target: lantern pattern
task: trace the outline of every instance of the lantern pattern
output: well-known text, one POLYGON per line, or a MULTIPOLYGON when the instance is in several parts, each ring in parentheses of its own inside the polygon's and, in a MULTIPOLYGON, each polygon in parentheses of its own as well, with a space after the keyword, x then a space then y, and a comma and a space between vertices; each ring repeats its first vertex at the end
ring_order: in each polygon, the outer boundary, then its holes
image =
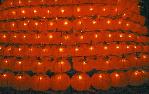
POLYGON ((47 0, 5 0, 0 6, 0 87, 11 87, 17 90, 27 90, 31 89, 35 91, 46 91, 50 89, 57 91, 65 91, 70 87, 77 91, 85 91, 91 88, 106 90, 112 87, 124 87, 128 85, 136 86, 144 84, 148 81, 148 71, 142 69, 149 67, 149 44, 148 29, 144 26, 145 18, 140 15, 140 10, 138 6, 138 0, 117 0, 47 0), (32 71, 34 75, 29 75, 27 71, 32 71), (69 75, 73 70, 76 74, 69 75), (93 75, 89 76, 89 72, 93 72, 93 75), (50 76, 45 74, 51 72, 50 76))

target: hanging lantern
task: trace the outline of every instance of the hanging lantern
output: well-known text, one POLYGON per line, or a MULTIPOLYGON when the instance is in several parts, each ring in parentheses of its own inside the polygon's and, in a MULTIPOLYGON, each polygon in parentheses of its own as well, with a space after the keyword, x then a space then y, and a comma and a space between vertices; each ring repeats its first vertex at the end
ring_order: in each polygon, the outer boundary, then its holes
POLYGON ((70 62, 67 61, 69 60, 57 60, 59 61, 52 62, 52 64, 51 71, 56 73, 65 72, 69 71, 71 68, 70 62))
POLYGON ((7 72, 7 73, 0 74, 0 87, 11 87, 12 86, 13 78, 14 80, 14 75, 11 73, 7 72))
POLYGON ((96 73, 98 74, 94 74, 91 79, 92 83, 92 86, 97 89, 106 90, 108 90, 111 86, 111 80, 109 74, 105 73, 96 73))
POLYGON ((73 77, 71 79, 71 84, 72 88, 73 88, 78 91, 84 91, 89 89, 90 87, 91 81, 90 83, 90 78, 87 74, 83 73, 81 74, 77 74, 73 75, 73 77))
POLYGON ((23 90, 28 90, 30 87, 31 79, 30 81, 31 77, 29 75, 23 74, 21 75, 16 75, 14 78, 13 84, 13 88, 15 88, 16 90, 25 91, 23 90))
POLYGON ((73 63, 73 67, 76 71, 83 72, 88 72, 92 70, 93 68, 93 64, 91 60, 86 60, 82 58, 78 59, 80 58, 78 58, 74 60, 73 63))
POLYGON ((49 89, 50 87, 50 78, 46 75, 34 75, 34 77, 33 75, 31 79, 32 85, 31 83, 31 88, 36 91, 45 91, 49 89))
POLYGON ((0 69, 3 70, 12 70, 14 59, 12 58, 6 59, 8 58, 0 58, 0 69))
POLYGON ((114 87, 124 87, 128 85, 128 78, 127 78, 125 73, 123 72, 114 72, 110 74, 111 80, 111 85, 114 87))
POLYGON ((44 73, 48 71, 49 70, 48 65, 50 68, 50 63, 46 60, 40 60, 42 61, 38 60, 33 60, 32 65, 32 69, 33 67, 32 71, 36 73, 44 73))
POLYGON ((56 74, 51 77, 51 88, 56 91, 61 90, 59 91, 64 90, 65 90, 69 87, 70 83, 70 78, 67 74, 63 73, 61 74, 56 74))
POLYGON ((143 70, 138 70, 134 71, 129 71, 127 72, 129 79, 129 85, 136 86, 144 84, 145 80, 145 75, 143 70))

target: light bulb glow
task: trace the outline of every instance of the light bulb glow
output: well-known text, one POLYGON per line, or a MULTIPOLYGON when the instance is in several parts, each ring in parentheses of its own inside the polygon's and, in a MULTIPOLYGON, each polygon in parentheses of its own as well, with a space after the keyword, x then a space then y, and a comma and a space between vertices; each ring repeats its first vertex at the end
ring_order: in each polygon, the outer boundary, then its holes
POLYGON ((104 50, 107 50, 109 48, 106 46, 105 45, 104 50))
POLYGON ((83 79, 81 75, 78 76, 79 80, 82 80, 83 79))
POLYGON ((80 50, 77 48, 75 48, 76 53, 78 51, 80 50))
POLYGON ((108 19, 107 24, 110 24, 112 22, 109 20, 108 19))
POLYGON ((18 79, 22 79, 22 76, 18 76, 18 79))
POLYGON ((59 48, 59 52, 63 52, 65 50, 63 48, 59 48))
POLYGON ((102 78, 102 75, 100 73, 99 78, 102 78))

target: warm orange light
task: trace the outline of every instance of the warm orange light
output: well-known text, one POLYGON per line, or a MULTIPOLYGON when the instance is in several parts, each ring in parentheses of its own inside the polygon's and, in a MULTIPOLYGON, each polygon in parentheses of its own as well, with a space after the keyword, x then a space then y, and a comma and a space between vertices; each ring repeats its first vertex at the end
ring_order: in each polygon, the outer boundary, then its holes
POLYGON ((78 51, 80 50, 77 48, 75 48, 76 53, 78 51))
POLYGON ((68 22, 66 21, 65 20, 64 25, 68 25, 68 22))
POLYGON ((131 47, 127 46, 127 49, 131 47))
POLYGON ((39 76, 39 80, 42 80, 44 78, 40 77, 39 76))
POLYGON ((109 20, 108 19, 107 24, 110 24, 112 22, 109 20))
POLYGON ((8 60, 3 61, 6 63, 8 63, 8 60))
POLYGON ((94 48, 91 46, 89 49, 92 51, 94 48))
POLYGON ((20 62, 19 60, 18 64, 22 64, 21 60, 20 62))
POLYGON ((13 13, 11 14, 16 15, 16 12, 14 11, 11 12, 13 13))
POLYGON ((65 10, 63 9, 61 9, 61 11, 63 14, 65 10))
POLYGON ((35 25, 38 26, 38 22, 36 22, 35 25))
POLYGON ((22 10, 21 13, 24 14, 25 14, 25 10, 22 10))
POLYGON ((99 78, 102 78, 102 75, 100 73, 99 78))
POLYGON ((117 46, 115 47, 118 49, 121 47, 117 46))
POLYGON ((111 34, 107 35, 109 36, 109 38, 113 36, 111 34))
POLYGON ((81 75, 78 76, 79 80, 82 80, 83 79, 81 75))
POLYGON ((83 63, 85 66, 87 64, 84 60, 83 63))
POLYGON ((109 48, 106 46, 105 45, 104 50, 107 50, 109 48))
POLYGON ((101 10, 106 11, 106 9, 104 8, 101 10))
POLYGON ((3 35, 3 38, 6 38, 6 35, 3 35))
POLYGON ((98 38, 98 34, 93 35, 96 37, 94 38, 98 38))
POLYGON ((127 23, 126 26, 129 26, 131 24, 127 23))
POLYGON ((64 64, 64 61, 62 61, 58 62, 62 65, 64 64))
POLYGON ((121 39, 123 36, 122 34, 119 35, 121 39))
POLYGON ((16 38, 18 36, 15 35, 12 37, 16 38))
POLYGON ((116 77, 119 77, 119 74, 115 74, 116 77))
POLYGON ((18 76, 18 79, 22 79, 22 76, 18 76))
POLYGON ((5 78, 7 75, 8 74, 5 74, 1 75, 5 78))
POLYGON ((82 34, 80 37, 80 39, 83 39, 84 38, 82 34))
POLYGON ((106 64, 109 64, 109 61, 107 59, 106 64))
POLYGON ((121 24, 123 22, 119 21, 118 20, 118 24, 121 24))
POLYGON ((145 55, 143 55, 144 60, 146 58, 148 57, 145 55))
POLYGON ((96 21, 92 21, 93 25, 94 24, 98 23, 96 21))
POLYGON ((81 10, 78 6, 77 11, 77 12, 81 12, 79 11, 81 10))
POLYGON ((69 38, 68 34, 67 36, 64 36, 65 40, 68 40, 69 38))
POLYGON ((24 26, 28 25, 26 24, 28 23, 24 23, 24 26))
POLYGON ((63 48, 59 48, 59 52, 63 52, 65 50, 63 48))
POLYGON ((91 11, 93 11, 93 8, 88 9, 91 11))
POLYGON ((23 38, 26 38, 26 35, 24 35, 23 38))
POLYGON ((43 63, 39 62, 38 61, 38 65, 41 65, 43 63))
POLYGON ((61 75, 60 74, 57 78, 59 81, 61 79, 61 75))
POLYGON ((53 35, 50 34, 49 37, 51 40, 53 37, 53 35))
POLYGON ((34 13, 37 13, 37 10, 34 10, 34 13))

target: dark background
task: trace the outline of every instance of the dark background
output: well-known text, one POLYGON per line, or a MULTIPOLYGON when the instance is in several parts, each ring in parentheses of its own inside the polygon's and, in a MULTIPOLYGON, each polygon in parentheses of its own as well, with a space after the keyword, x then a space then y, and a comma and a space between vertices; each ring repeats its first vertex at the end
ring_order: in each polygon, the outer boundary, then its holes
MULTIPOLYGON (((77 92, 73 90, 70 88, 67 90, 63 92, 56 92, 52 91, 46 92, 37 92, 29 90, 30 91, 22 91, 24 92, 14 90, 10 88, 0 88, 0 94, 149 94, 149 84, 143 84, 145 85, 135 87, 131 86, 128 86, 124 88, 111 88, 111 89, 107 91, 103 91, 99 90, 98 91, 93 89, 94 90, 83 92, 77 92)), ((149 0, 140 0, 139 7, 140 5, 141 11, 141 15, 145 16, 146 20, 145 24, 149 29, 149 0)), ((5 0, 0 0, 0 2, 1 2, 5 0)))

